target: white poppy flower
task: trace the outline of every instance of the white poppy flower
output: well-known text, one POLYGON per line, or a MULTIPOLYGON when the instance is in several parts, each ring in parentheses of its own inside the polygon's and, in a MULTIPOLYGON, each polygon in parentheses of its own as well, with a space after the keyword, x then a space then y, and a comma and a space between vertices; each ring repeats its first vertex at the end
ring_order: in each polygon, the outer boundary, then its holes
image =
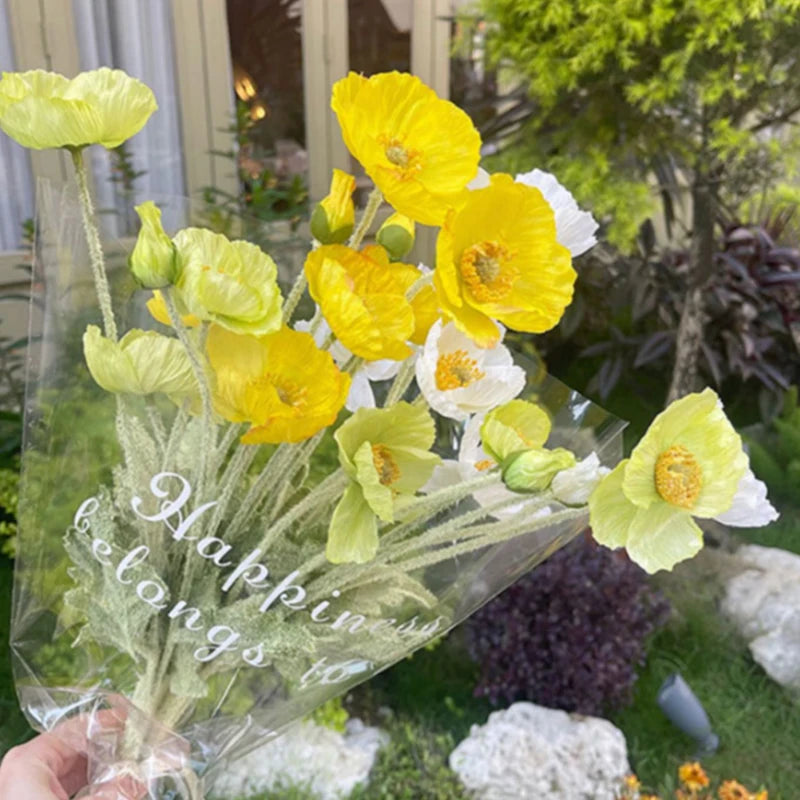
MULTIPOLYGON (((576 257, 587 251, 598 242, 594 235, 599 226, 590 212, 582 211, 571 193, 550 173, 537 169, 524 173, 516 174, 515 181, 539 189, 554 212, 555 217, 557 241, 571 252, 572 257, 576 257)), ((488 187, 490 182, 488 171, 479 168, 478 174, 468 185, 469 189, 474 190, 488 187)))
MULTIPOLYGON (((345 405, 348 411, 354 412, 360 408, 376 408, 376 401, 370 382, 388 380, 396 376, 402 363, 388 358, 376 361, 366 362, 352 377, 350 390, 345 405)), ((332 345, 329 350, 336 364, 341 367, 352 357, 352 353, 337 340, 332 345)), ((322 346, 332 332, 327 322, 323 317, 314 333, 314 340, 318 347, 322 346)), ((294 329, 301 332, 310 332, 311 320, 303 320, 295 323, 294 329)))
POLYGON ((570 251, 573 257, 580 255, 595 245, 597 240, 594 235, 599 226, 590 212, 582 211, 571 193, 551 174, 538 169, 534 169, 528 172, 516 175, 515 181, 539 189, 554 212, 556 224, 556 236, 559 243, 570 251))
POLYGON ((566 505, 581 505, 587 503, 591 493, 602 477, 611 471, 607 468, 602 466, 596 453, 592 453, 572 467, 557 473, 553 479, 550 487, 555 498, 566 505))
POLYGON ((722 514, 718 515, 715 519, 723 524, 735 527, 761 527, 777 519, 780 515, 767 498, 767 486, 755 477, 750 468, 740 480, 731 508, 722 514))
POLYGON ((431 327, 421 354, 416 363, 416 377, 419 388, 432 409, 444 416, 458 420, 466 420, 471 414, 484 412, 515 398, 525 386, 525 371, 514 365, 510 351, 501 344, 489 349, 480 348, 451 322, 443 326, 441 319, 431 327))

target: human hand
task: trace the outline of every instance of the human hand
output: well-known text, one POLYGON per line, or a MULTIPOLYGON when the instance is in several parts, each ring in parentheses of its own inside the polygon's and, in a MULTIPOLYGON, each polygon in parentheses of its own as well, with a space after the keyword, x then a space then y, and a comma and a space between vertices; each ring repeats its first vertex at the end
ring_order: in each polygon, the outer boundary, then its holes
MULTIPOLYGON (((64 724, 59 730, 59 736, 52 733, 41 734, 28 742, 10 750, 0 764, 0 800, 67 800, 87 785, 87 760, 84 749, 79 746, 81 738, 85 744, 87 718, 76 718, 64 724)), ((104 784, 82 800, 136 800, 142 796, 141 788, 128 778, 104 784)), ((116 716, 103 720, 104 728, 115 726, 120 722, 116 716)))

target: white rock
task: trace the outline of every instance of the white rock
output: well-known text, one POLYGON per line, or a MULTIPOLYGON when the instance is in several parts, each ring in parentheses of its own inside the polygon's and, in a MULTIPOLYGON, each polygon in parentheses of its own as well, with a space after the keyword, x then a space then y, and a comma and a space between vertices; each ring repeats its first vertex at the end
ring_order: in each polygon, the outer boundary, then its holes
POLYGON ((357 785, 366 782, 378 752, 388 742, 388 735, 380 729, 366 726, 358 719, 349 719, 345 735, 309 721, 301 722, 287 730, 282 736, 253 751, 243 758, 233 762, 216 778, 210 792, 212 797, 225 798, 245 798, 267 791, 294 786, 306 788, 323 800, 342 800, 350 795, 357 785))
POLYGON ((800 690, 800 556, 775 548, 747 545, 737 550, 736 559, 744 570, 729 580, 726 585, 722 609, 747 640, 753 657, 773 680, 788 688, 800 690))
POLYGON ((477 800, 589 800, 616 800, 624 777, 631 774, 624 735, 614 725, 603 719, 574 715, 520 701, 506 710, 492 713, 484 726, 473 726, 469 737, 460 743, 450 756, 450 765, 465 786, 477 800))

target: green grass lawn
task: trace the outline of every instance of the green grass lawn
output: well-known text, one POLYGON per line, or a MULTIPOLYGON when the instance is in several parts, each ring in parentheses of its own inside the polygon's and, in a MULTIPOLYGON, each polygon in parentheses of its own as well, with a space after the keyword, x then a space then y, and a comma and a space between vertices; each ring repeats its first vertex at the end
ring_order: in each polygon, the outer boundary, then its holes
POLYGON ((8 646, 11 605, 11 591, 13 568, 12 562, 4 556, 0 556, 0 641, 3 645, 0 651, 0 757, 11 747, 23 741, 30 736, 30 728, 20 711, 12 679, 10 655, 8 646))
MULTIPOLYGON (((657 581, 673 604, 676 613, 672 622, 652 639, 647 666, 639 677, 634 704, 612 719, 626 733, 632 765, 642 782, 665 798, 673 796, 677 766, 695 757, 694 742, 676 730, 666 719, 654 701, 664 679, 675 671, 682 673, 704 705, 721 742, 718 753, 701 759, 705 768, 716 779, 737 779, 753 791, 764 785, 769 791, 770 800, 795 800, 800 793, 800 709, 788 693, 772 681, 751 658, 744 642, 718 614, 719 587, 714 581, 715 553, 705 553, 657 581)), ((769 542, 772 532, 764 537, 769 542)))

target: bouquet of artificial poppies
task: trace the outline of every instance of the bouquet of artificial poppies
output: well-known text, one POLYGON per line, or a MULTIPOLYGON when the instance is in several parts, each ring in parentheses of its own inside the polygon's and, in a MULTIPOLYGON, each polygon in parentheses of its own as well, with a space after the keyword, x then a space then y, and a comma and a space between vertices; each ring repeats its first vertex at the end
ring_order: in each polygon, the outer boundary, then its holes
POLYGON ((135 208, 142 225, 132 245, 102 236, 92 204, 82 152, 93 143, 113 148, 140 130, 156 106, 150 89, 120 72, 103 69, 70 79, 50 73, 5 74, 0 82, 0 128, 25 146, 67 148, 75 165, 75 187, 40 187, 36 251, 46 319, 38 366, 31 371, 12 640, 20 702, 36 728, 68 733, 67 717, 78 717, 95 787, 132 779, 152 796, 202 797, 203 773, 271 736, 318 705, 440 635, 591 522, 597 541, 627 550, 648 571, 670 568, 702 547, 702 534, 693 517, 717 517, 731 524, 763 524, 775 515, 714 392, 686 396, 661 414, 627 461, 620 461, 620 422, 568 388, 527 365, 503 343, 506 330, 537 334, 556 326, 574 293, 573 258, 592 246, 597 225, 552 176, 537 170, 515 178, 479 171, 480 137, 465 114, 408 74, 350 75, 334 85, 333 103, 347 146, 375 185, 356 224, 353 176, 339 170, 311 218, 312 245, 302 272, 283 296, 274 260, 258 246, 198 225, 180 201, 144 202, 135 208), (414 243, 415 223, 439 227, 434 269, 403 262, 414 243), (386 204, 393 210, 370 239, 377 213, 386 204))

